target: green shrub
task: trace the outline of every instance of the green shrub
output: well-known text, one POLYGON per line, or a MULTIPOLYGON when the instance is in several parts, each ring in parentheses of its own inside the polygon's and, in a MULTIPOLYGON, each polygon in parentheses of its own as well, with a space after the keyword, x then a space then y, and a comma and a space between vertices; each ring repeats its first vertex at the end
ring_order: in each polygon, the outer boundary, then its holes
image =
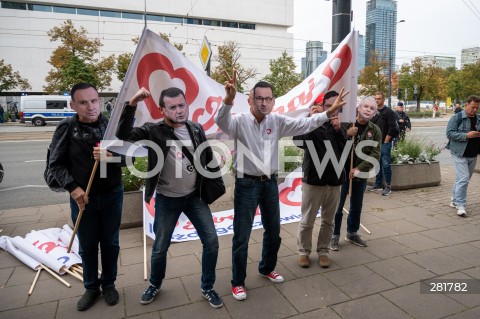
POLYGON ((394 164, 408 164, 419 163, 424 162, 429 163, 434 160, 437 155, 441 153, 441 149, 431 142, 432 141, 428 142, 424 139, 420 138, 414 134, 408 134, 404 139, 399 141, 398 143, 392 151, 391 156, 391 162, 394 164))
MULTIPOLYGON (((144 185, 145 179, 139 177, 134 175, 131 171, 127 165, 126 167, 122 167, 122 180, 124 187, 124 191, 135 191, 140 189, 144 185)), ((148 162, 147 157, 137 157, 133 165, 137 170, 143 172, 147 172, 148 168, 148 162)))

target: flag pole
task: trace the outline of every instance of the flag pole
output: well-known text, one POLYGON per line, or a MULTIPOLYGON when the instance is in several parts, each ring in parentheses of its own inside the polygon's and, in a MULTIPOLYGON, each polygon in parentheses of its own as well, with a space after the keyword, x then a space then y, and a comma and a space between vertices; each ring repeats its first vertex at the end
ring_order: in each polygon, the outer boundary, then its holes
POLYGON ((40 273, 42 269, 42 267, 39 267, 36 274, 32 284, 28 293, 29 297, 33 292, 33 290, 38 280, 40 273))
MULTIPOLYGON (((77 217, 73 232, 70 241, 67 251, 67 253, 70 253, 75 237, 81 219, 84 211, 84 209, 81 209, 78 216, 77 217)), ((96 171, 98 167, 99 161, 100 160, 96 160, 92 170, 86 191, 86 196, 88 197, 96 171)))

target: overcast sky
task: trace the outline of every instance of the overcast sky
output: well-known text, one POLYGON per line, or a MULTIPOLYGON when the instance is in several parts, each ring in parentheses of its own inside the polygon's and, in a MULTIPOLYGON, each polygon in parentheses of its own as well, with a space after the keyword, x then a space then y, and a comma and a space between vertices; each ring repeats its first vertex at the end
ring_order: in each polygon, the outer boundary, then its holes
MULTIPOLYGON (((435 55, 452 56, 456 58, 457 66, 459 68, 462 48, 480 46, 480 0, 397 0, 397 19, 406 21, 397 25, 397 65, 409 62, 414 56, 429 55, 435 55)), ((294 0, 294 26, 288 30, 294 34, 294 52, 295 62, 300 66, 300 59, 305 56, 305 42, 318 40, 324 42, 324 48, 330 53, 332 36, 332 2, 327 0, 294 0)), ((351 0, 353 13, 352 27, 365 36, 366 8, 366 0, 351 0)))

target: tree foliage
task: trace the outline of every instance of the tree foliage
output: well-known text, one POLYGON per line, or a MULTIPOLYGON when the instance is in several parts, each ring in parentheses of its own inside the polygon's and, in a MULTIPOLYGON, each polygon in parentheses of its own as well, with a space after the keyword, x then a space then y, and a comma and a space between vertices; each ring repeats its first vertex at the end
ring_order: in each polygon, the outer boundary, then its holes
POLYGON ((360 87, 358 91, 359 95, 369 96, 373 95, 377 92, 388 92, 389 81, 388 80, 388 76, 385 75, 384 71, 388 66, 388 62, 384 59, 385 60, 380 59, 377 53, 373 52, 370 57, 370 64, 361 70, 358 80, 360 87))
MULTIPOLYGON (((133 57, 133 53, 125 53, 118 56, 116 66, 116 70, 117 78, 121 81, 123 82, 125 78, 128 68, 133 57)), ((166 41, 170 43, 170 39, 168 35, 165 33, 161 33, 160 31, 159 35, 166 41)), ((180 52, 183 51, 183 45, 181 44, 176 43, 172 43, 176 49, 180 51, 180 52)), ((136 37, 132 39, 132 41, 135 45, 137 45, 139 41, 139 37, 136 37)))
POLYGON ((75 84, 79 82, 88 82, 96 86, 98 90, 103 90, 110 86, 112 70, 114 69, 115 61, 114 54, 102 59, 96 58, 99 54, 102 45, 99 39, 92 40, 88 38, 87 30, 83 27, 76 29, 71 20, 67 20, 60 26, 52 28, 48 33, 51 42, 61 41, 61 43, 53 52, 50 58, 49 63, 54 67, 49 72, 46 78, 47 85, 43 87, 47 93, 55 92, 60 93, 67 91, 75 84))
POLYGON ((211 74, 211 78, 220 83, 223 84, 225 83, 226 79, 224 72, 225 71, 229 74, 233 74, 233 69, 236 69, 237 75, 237 90, 240 92, 244 92, 243 84, 248 80, 255 77, 257 73, 254 68, 248 68, 241 65, 239 61, 241 57, 240 51, 240 45, 234 41, 230 41, 218 47, 218 55, 214 59, 217 65, 211 74))
POLYGON ((21 77, 18 71, 13 71, 11 64, 5 64, 5 61, 2 59, 0 59, 0 92, 10 90, 16 88, 20 88, 21 90, 25 90, 32 89, 27 79, 21 77))
POLYGON ((285 94, 297 85, 302 81, 301 75, 295 72, 296 65, 293 60, 293 57, 289 55, 285 50, 278 59, 270 60, 269 64, 270 66, 270 73, 263 79, 268 82, 273 86, 273 90, 274 96, 278 97, 285 94))

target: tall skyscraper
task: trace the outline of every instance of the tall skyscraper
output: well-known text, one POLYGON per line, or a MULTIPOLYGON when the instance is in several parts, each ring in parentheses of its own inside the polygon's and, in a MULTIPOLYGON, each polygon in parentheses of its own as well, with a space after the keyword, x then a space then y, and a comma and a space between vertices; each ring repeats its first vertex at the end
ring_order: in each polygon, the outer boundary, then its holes
MULTIPOLYGON (((322 63, 326 60, 327 56, 327 51, 323 50, 323 42, 319 41, 308 41, 306 45, 305 72, 302 68, 302 73, 304 74, 304 78, 308 76, 322 63)), ((302 65, 303 67, 303 60, 302 65)))
MULTIPOLYGON (((387 61, 387 65, 391 53, 391 66, 392 70, 395 70, 396 51, 396 38, 397 16, 397 1, 391 0, 370 0, 365 4, 367 5, 366 16, 366 28, 365 51, 365 65, 370 65, 370 57, 375 50, 380 61, 387 61)), ((385 74, 387 74, 389 70, 385 70, 385 74)))
POLYGON ((363 35, 359 34, 358 41, 358 55, 357 62, 359 75, 360 75, 360 71, 365 67, 365 38, 363 35))

